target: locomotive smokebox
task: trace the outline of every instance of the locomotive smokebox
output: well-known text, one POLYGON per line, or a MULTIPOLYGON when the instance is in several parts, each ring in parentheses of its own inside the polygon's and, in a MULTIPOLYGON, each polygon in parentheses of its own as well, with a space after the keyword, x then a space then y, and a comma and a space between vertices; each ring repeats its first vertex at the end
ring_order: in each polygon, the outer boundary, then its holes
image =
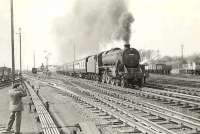
POLYGON ((130 44, 126 43, 128 44, 124 44, 124 49, 130 49, 130 44))

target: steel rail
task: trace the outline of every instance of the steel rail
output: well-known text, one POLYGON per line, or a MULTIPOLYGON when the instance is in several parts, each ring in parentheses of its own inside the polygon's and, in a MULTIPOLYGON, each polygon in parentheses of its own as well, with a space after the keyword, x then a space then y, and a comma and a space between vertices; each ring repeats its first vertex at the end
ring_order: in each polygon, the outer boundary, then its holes
POLYGON ((189 99, 192 100, 190 99, 200 102, 200 97, 196 96, 190 95, 179 93, 169 91, 165 91, 157 89, 149 88, 144 87, 143 89, 142 87, 142 91, 147 92, 156 93, 163 94, 167 95, 166 94, 169 96, 180 97, 185 99, 189 99))
POLYGON ((119 119, 134 128, 136 127, 141 131, 144 133, 153 134, 163 134, 158 132, 157 132, 154 130, 153 130, 146 126, 134 121, 135 120, 129 119, 131 118, 129 117, 134 118, 130 116, 132 115, 128 115, 128 118, 127 116, 123 116, 115 111, 112 111, 106 107, 98 104, 93 101, 92 101, 87 98, 81 96, 76 93, 69 90, 63 87, 60 87, 56 85, 53 85, 49 84, 49 86, 59 89, 67 93, 69 96, 78 98, 79 99, 95 107, 97 107, 97 108, 102 110, 118 119, 119 119))
MULTIPOLYGON (((129 111, 122 108, 120 108, 114 105, 108 101, 105 101, 104 98, 102 98, 103 95, 100 96, 98 93, 93 93, 90 91, 77 85, 78 84, 70 83, 73 85, 77 88, 81 90, 79 91, 84 91, 90 94, 90 96, 97 98, 98 98, 98 100, 102 101, 107 104, 108 104, 112 107, 123 113, 125 113, 130 116, 132 115, 135 119, 136 117, 136 120, 140 120, 140 122, 144 122, 145 124, 153 129, 155 129, 160 132, 162 132, 168 134, 175 134, 174 132, 167 129, 162 126, 159 125, 143 117, 138 116, 134 114, 134 115, 129 112, 129 111)), ((171 116, 167 116, 168 119, 171 116)), ((120 99, 118 102, 121 101, 120 99)), ((155 111, 155 110, 153 111, 154 113, 155 111)), ((107 97, 109 97, 108 95, 107 97)), ((152 112, 152 110, 150 111, 152 112)), ((113 101, 113 98, 112 99, 113 101)), ((160 114, 161 116, 161 113, 160 114)))
POLYGON ((56 125, 51 117, 49 113, 42 102, 39 97, 31 87, 28 83, 25 83, 29 91, 33 101, 33 103, 36 109, 37 113, 39 117, 42 128, 43 133, 46 134, 60 134, 60 133, 56 125))
MULTIPOLYGON (((175 117, 174 115, 172 116, 173 115, 169 115, 165 113, 160 112, 156 110, 151 109, 146 107, 141 106, 143 105, 139 106, 137 105, 129 102, 125 102, 131 106, 139 108, 140 110, 144 110, 144 109, 148 111, 148 112, 155 113, 162 117, 173 120, 173 121, 177 121, 186 125, 190 127, 194 127, 192 128, 200 130, 200 124, 200 120, 196 119, 199 121, 198 123, 195 123, 190 121, 175 117)), ((105 97, 110 97, 111 99, 112 100, 116 100, 114 101, 119 102, 123 100, 119 99, 109 96, 101 95, 105 97)), ((81 88, 80 86, 78 87, 82 89, 80 90, 84 90, 91 93, 89 94, 92 94, 92 92, 88 90, 81 88)), ((78 86, 77 84, 74 86, 78 86)), ((128 101, 130 99, 129 97, 128 101)))
MULTIPOLYGON (((178 118, 174 117, 171 117, 172 120, 177 121, 183 123, 183 124, 193 128, 196 127, 196 128, 194 129, 199 130, 199 126, 200 126, 198 123, 195 123, 188 121, 178 118)), ((142 107, 142 106, 133 105, 132 103, 126 102, 127 103, 130 105, 135 107, 136 106, 140 108, 141 110, 143 109, 144 111, 144 109, 157 114, 160 116, 162 116, 166 118, 170 118, 170 116, 160 112, 156 110, 151 109, 142 107)), ((94 97, 99 99, 99 100, 103 101, 103 99, 105 97, 105 95, 98 96, 100 95, 98 93, 94 93, 90 91, 85 89, 86 88, 82 88, 76 84, 72 83, 72 86, 73 84, 76 88, 78 86, 79 89, 83 91, 87 92, 94 97), (103 96, 103 97, 102 99, 102 96, 103 96)), ((113 104, 108 101, 106 101, 104 100, 104 103, 106 103, 113 107, 119 111, 123 112, 124 114, 124 111, 127 115, 130 114, 128 110, 127 112, 125 109, 118 108, 120 107, 115 107, 113 104)), ((111 99, 114 100, 118 103, 120 102, 120 99, 118 100, 115 98, 108 96, 107 97, 113 98, 111 99)), ((160 127, 160 126, 154 123, 155 124, 151 125, 155 127, 153 128, 162 129, 158 127, 160 127)), ((105 83, 104 88, 105 86, 105 85, 109 87, 105 87, 108 88, 112 89, 114 87, 109 85, 106 85, 105 83)), ((56 86, 56 83, 49 83, 47 83, 52 85, 50 86, 56 86)), ((149 123, 150 123, 147 119, 146 121, 147 125, 149 123)), ((166 130, 165 134, 167 131, 168 133, 170 132, 166 130)), ((127 96, 122 96, 125 97, 127 98, 127 96)), ((145 121, 144 121, 145 119, 143 118, 144 123, 145 121)), ((85 81, 89 81, 89 82, 91 81, 87 80, 85 81)), ((140 116, 140 120, 142 119, 140 116)), ((74 80, 76 79, 71 79, 74 80)), ((112 93, 115 94, 117 93, 112 93)), ((191 117, 186 117, 189 118, 191 117)), ((59 84, 61 84, 60 82, 59 84)), ((129 90, 128 92, 130 92, 129 90)), ((158 96, 160 96, 159 94, 158 96)), ((137 118, 139 118, 138 116, 137 118)))
MULTIPOLYGON (((140 105, 146 104, 144 105, 152 106, 150 107, 161 111, 162 109, 162 112, 168 112, 169 115, 175 115, 183 119, 187 119, 192 121, 195 122, 200 123, 200 119, 195 118, 191 116, 186 115, 181 113, 170 110, 159 106, 155 105, 142 101, 141 100, 140 98, 139 101, 140 102, 136 102, 142 104, 140 105)), ((137 100, 135 99, 133 99, 133 97, 129 95, 125 94, 126 95, 121 94, 117 94, 116 96, 120 96, 120 97, 128 100, 132 102, 135 101, 137 100)), ((92 84, 91 82, 89 86, 94 86, 92 87, 97 86, 98 86, 99 89, 101 89, 101 91, 107 92, 109 91, 104 88, 106 88, 104 85, 102 89, 102 85, 96 83, 95 85, 94 83, 92 84)), ((113 89, 113 91, 111 91, 109 89, 110 95, 115 94, 116 94, 116 89, 113 89)))
POLYGON ((145 84, 145 87, 158 89, 163 90, 174 92, 179 93, 190 95, 195 96, 200 96, 199 89, 200 88, 189 87, 183 86, 179 86, 167 84, 163 84, 151 83, 147 83, 149 84, 145 84))
MULTIPOLYGON (((200 103, 186 100, 183 100, 181 99, 168 96, 161 95, 156 93, 147 92, 144 90, 141 91, 135 90, 128 88, 123 88, 115 86, 112 86, 107 84, 101 83, 101 85, 99 84, 98 86, 107 88, 112 89, 114 88, 115 90, 117 89, 119 90, 128 92, 133 94, 140 95, 144 95, 148 96, 150 95, 158 98, 162 98, 168 100, 173 100, 177 102, 181 102, 185 104, 189 104, 193 106, 200 106, 200 103)), ((87 81, 91 83, 95 83, 92 81, 88 80, 84 80, 82 81, 87 81)))

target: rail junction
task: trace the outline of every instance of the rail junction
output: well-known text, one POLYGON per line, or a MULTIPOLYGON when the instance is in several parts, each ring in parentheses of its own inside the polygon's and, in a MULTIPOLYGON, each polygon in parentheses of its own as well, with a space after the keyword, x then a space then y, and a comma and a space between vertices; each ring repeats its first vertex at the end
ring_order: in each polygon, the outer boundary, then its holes
POLYGON ((79 107, 80 109, 84 109, 85 113, 92 118, 98 128, 102 132, 106 131, 112 133, 141 133, 156 134, 160 133, 167 134, 200 134, 199 104, 199 100, 200 100, 198 96, 190 95, 183 93, 179 93, 175 91, 171 90, 164 90, 157 88, 144 87, 140 90, 136 89, 124 88, 107 84, 99 83, 94 81, 83 79, 74 78, 66 76, 64 77, 59 76, 49 79, 43 79, 36 77, 31 76, 27 76, 27 78, 33 81, 37 81, 40 83, 55 89, 65 96, 71 97, 79 107), (196 114, 188 115, 179 111, 168 108, 168 105, 172 105, 172 106, 187 110, 190 110, 196 114))
POLYGON ((199 28, 197 24, 200 18, 197 14, 197 8, 200 3, 196 1, 194 2, 140 2, 128 0, 119 0, 83 1, 79 0, 73 1, 51 2, 47 1, 43 2, 37 1, 17 4, 11 0, 2 4, 10 4, 10 11, 7 10, 8 6, 2 6, 1 13, 5 13, 1 18, 0 26, 3 28, 0 37, 1 47, 0 86, 0 133, 14 134, 200 134, 200 57, 195 45, 199 39, 197 35, 199 28), (133 38, 135 29, 143 30, 136 36, 139 47, 133 43, 133 38), (7 23, 9 13, 10 15, 10 36, 8 36, 7 23), (181 55, 176 49, 175 44, 181 45, 181 55), (196 50, 185 51, 187 45, 196 50), (143 11, 135 16, 132 11, 143 11), (17 21, 18 29, 17 34, 14 20, 17 21), (6 56, 11 56, 11 66, 6 56), (16 43, 16 33, 19 37, 19 43, 16 43), (153 18, 150 23, 145 23, 149 18, 153 18), (148 31, 154 32, 150 37, 148 31), (185 13, 190 17, 182 17, 185 13), (25 27, 21 29, 21 21, 25 27), (180 12, 174 12, 176 7, 180 12), (186 37, 180 42, 180 37, 186 37), (8 46, 11 42, 11 52, 8 46), (40 18, 39 23, 34 23, 40 18), (136 21, 137 25, 131 25, 136 21), (159 16, 164 14, 165 18, 159 16), (188 10, 184 10, 186 5, 188 10), (27 43, 26 47, 22 44, 27 43), (182 22, 180 26, 176 25, 182 22), (174 21, 166 21, 170 19, 174 21), (30 36, 26 36, 27 32, 30 36))

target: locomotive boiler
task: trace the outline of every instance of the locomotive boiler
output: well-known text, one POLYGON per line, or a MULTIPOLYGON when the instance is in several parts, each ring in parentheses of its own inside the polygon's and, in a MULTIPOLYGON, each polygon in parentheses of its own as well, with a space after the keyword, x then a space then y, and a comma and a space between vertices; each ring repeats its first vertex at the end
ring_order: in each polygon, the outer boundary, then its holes
POLYGON ((142 71, 139 63, 140 61, 140 56, 138 51, 134 48, 130 48, 130 44, 125 44, 124 47, 124 49, 116 48, 104 52, 100 54, 99 55, 98 60, 99 58, 99 63, 101 75, 102 82, 111 83, 111 84, 120 85, 123 87, 127 86, 129 84, 133 85, 137 85, 142 86, 143 82, 144 75, 142 71))

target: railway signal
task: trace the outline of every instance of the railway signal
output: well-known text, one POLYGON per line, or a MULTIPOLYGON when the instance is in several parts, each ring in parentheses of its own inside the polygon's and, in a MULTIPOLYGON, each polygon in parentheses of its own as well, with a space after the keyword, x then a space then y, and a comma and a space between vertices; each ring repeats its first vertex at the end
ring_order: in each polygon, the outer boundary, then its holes
POLYGON ((181 48, 181 56, 183 62, 183 53, 184 45, 182 43, 181 48))
POLYGON ((19 38, 20 48, 20 78, 22 82, 22 67, 21 54, 21 28, 20 26, 19 31, 17 34, 19 34, 19 38))
POLYGON ((46 61, 46 69, 48 72, 49 61, 49 57, 53 54, 45 50, 44 53, 46 53, 45 57, 46 61))
POLYGON ((35 74, 37 73, 37 68, 35 66, 35 50, 33 54, 34 67, 32 69, 32 73, 35 74))

